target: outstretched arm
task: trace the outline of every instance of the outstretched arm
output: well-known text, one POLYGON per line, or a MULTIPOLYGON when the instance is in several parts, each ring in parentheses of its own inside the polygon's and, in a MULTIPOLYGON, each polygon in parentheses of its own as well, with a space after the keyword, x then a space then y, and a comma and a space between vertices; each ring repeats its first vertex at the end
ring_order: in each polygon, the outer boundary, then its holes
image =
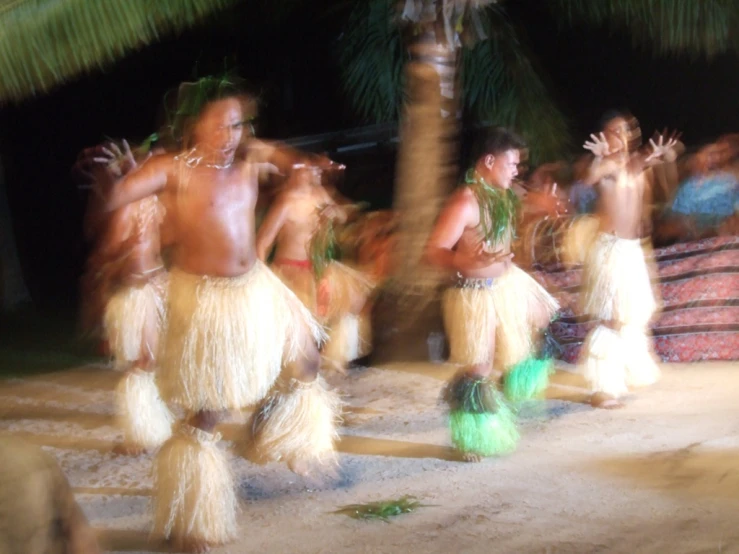
POLYGON ((288 203, 279 197, 270 208, 258 231, 256 242, 257 256, 263 263, 267 259, 274 243, 287 218, 288 210, 288 203))
POLYGON ((255 139, 250 147, 251 150, 256 153, 259 161, 266 162, 274 166, 284 175, 289 175, 296 164, 303 164, 316 166, 324 170, 344 168, 343 166, 332 161, 327 156, 312 153, 302 152, 283 143, 263 141, 255 139))

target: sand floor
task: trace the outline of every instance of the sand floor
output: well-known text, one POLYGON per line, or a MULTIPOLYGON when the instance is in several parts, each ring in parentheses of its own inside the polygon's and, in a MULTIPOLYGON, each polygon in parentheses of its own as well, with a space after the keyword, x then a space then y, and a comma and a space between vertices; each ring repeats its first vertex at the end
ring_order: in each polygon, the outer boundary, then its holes
MULTIPOLYGON (((241 539, 213 553, 388 553, 392 552, 467 553, 739 553, 739 362, 664 366, 663 381, 628 398, 628 407, 619 411, 596 411, 583 402, 588 396, 578 376, 559 370, 546 402, 525 406, 522 415, 522 442, 516 454, 475 464, 461 463, 450 446, 442 407, 438 401, 440 386, 453 370, 447 365, 407 364, 351 372, 347 377, 330 376, 349 402, 340 447, 340 467, 336 476, 307 479, 295 476, 282 465, 255 466, 231 454, 241 501, 241 539), (397 498, 411 494, 428 506, 390 522, 360 521, 332 513, 344 505, 397 498)), ((105 368, 90 367, 0 383, 0 429, 44 446, 58 458, 92 524, 100 530, 101 543, 114 552, 169 552, 167 545, 148 543, 151 456, 128 458, 113 456, 111 449, 118 436, 112 417, 113 390, 119 375, 105 368)), ((223 424, 224 449, 241 434, 238 420, 223 424)))

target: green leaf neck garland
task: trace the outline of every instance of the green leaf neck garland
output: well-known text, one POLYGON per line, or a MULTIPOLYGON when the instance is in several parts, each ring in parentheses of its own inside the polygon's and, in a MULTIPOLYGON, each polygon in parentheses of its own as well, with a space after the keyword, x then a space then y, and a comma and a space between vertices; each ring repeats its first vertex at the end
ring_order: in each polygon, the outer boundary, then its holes
MULTIPOLYGON (((321 217, 318 226, 313 234, 309 244, 309 254, 312 266, 316 279, 320 279, 330 263, 341 259, 341 249, 337 237, 334 219, 326 217, 321 217)), ((345 205, 341 207, 344 209, 350 209, 363 210, 369 205, 364 202, 359 202, 352 205, 345 205)), ((318 208, 319 212, 325 205, 318 208)))
POLYGON ((470 187, 477 199, 480 213, 480 227, 485 241, 492 245, 496 245, 507 238, 515 239, 515 224, 520 204, 518 197, 510 188, 505 190, 492 186, 481 177, 472 168, 467 171, 465 178, 465 185, 470 187))
POLYGON ((340 258, 340 252, 335 232, 333 219, 322 217, 320 222, 310 241, 309 250, 311 263, 316 279, 320 279, 328 266, 331 262, 340 258))

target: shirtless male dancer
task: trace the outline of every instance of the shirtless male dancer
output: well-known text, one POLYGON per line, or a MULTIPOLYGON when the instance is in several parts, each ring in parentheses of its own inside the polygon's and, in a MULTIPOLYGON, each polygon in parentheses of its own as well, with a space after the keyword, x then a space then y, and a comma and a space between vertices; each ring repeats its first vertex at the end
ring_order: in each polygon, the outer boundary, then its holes
POLYGON ((338 247, 330 241, 335 223, 345 223, 349 215, 349 207, 338 205, 321 184, 321 169, 316 167, 303 166, 295 168, 284 189, 276 198, 259 229, 257 237, 257 254, 260 260, 266 261, 274 245, 276 249, 272 267, 275 272, 296 294, 318 319, 325 323, 329 331, 329 338, 323 352, 324 357, 333 368, 343 372, 349 362, 360 357, 363 353, 360 343, 359 316, 373 287, 372 283, 359 272, 331 259, 324 250, 338 247))
POLYGON ((518 215, 518 200, 510 187, 516 174, 523 142, 509 130, 496 129, 485 142, 474 167, 468 171, 464 185, 455 191, 445 205, 428 242, 426 257, 429 262, 449 272, 455 282, 444 294, 442 304, 444 320, 451 351, 451 362, 464 366, 447 387, 446 399, 449 404, 452 441, 468 461, 478 461, 481 457, 507 453, 516 447, 518 435, 513 415, 491 377, 494 364, 504 373, 504 389, 509 399, 518 400, 540 394, 546 386, 551 365, 535 356, 535 331, 546 328, 558 307, 557 303, 538 283, 512 263, 511 243, 518 215))
POLYGON ((658 308, 650 270, 646 262, 642 239, 649 224, 649 207, 644 198, 648 193, 644 170, 663 159, 674 160, 676 140, 660 137, 657 142, 651 141, 651 153, 634 151, 641 142, 641 134, 633 118, 616 112, 605 116, 602 132, 583 145, 595 155, 587 177, 587 182, 598 186, 599 200, 597 205, 598 233, 589 249, 583 268, 583 312, 597 320, 598 324, 585 341, 582 357, 583 373, 594 393, 591 402, 595 407, 618 408, 622 406, 619 397, 626 393, 629 387, 645 386, 658 381, 660 373, 651 346, 649 324, 658 308))
MULTIPOLYGON (((96 250, 92 267, 105 283, 101 292, 107 296, 103 320, 106 338, 111 348, 117 366, 126 371, 116 390, 117 417, 124 434, 123 442, 115 447, 115 452, 134 456, 160 446, 171 436, 173 417, 159 395, 154 376, 159 339, 164 320, 164 310, 167 276, 161 256, 160 227, 164 217, 164 209, 155 194, 127 205, 109 215, 96 250)), ((123 151, 112 143, 102 147, 99 155, 92 160, 103 164, 122 176, 136 170, 138 164, 127 142, 123 140, 123 151)))
POLYGON ((184 120, 181 153, 156 156, 114 186, 106 207, 111 211, 156 193, 163 200, 171 226, 172 255, 169 282, 166 330, 163 334, 158 381, 163 398, 188 410, 189 418, 160 450, 155 465, 155 532, 172 541, 179 549, 200 552, 235 539, 237 498, 227 458, 217 446, 220 435, 213 432, 223 413, 259 403, 250 424, 252 445, 264 460, 285 460, 294 471, 304 472, 315 462, 334 462, 337 416, 341 404, 318 375, 320 360, 317 344, 324 339, 323 331, 300 301, 257 257, 255 245, 255 209, 258 187, 257 179, 262 164, 271 163, 285 173, 296 163, 305 159, 297 153, 244 135, 245 97, 228 78, 208 78, 180 87, 178 105, 184 120), (243 140, 247 146, 244 160, 235 156, 243 140))

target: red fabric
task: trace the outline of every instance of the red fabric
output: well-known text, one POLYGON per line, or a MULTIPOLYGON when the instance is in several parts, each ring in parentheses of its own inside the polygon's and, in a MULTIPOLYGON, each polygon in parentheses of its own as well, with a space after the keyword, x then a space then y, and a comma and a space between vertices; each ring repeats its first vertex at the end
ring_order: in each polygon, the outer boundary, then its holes
POLYGON ((310 260, 298 260, 282 258, 278 258, 272 261, 272 265, 279 266, 287 266, 299 268, 304 269, 312 270, 312 264, 310 260))

